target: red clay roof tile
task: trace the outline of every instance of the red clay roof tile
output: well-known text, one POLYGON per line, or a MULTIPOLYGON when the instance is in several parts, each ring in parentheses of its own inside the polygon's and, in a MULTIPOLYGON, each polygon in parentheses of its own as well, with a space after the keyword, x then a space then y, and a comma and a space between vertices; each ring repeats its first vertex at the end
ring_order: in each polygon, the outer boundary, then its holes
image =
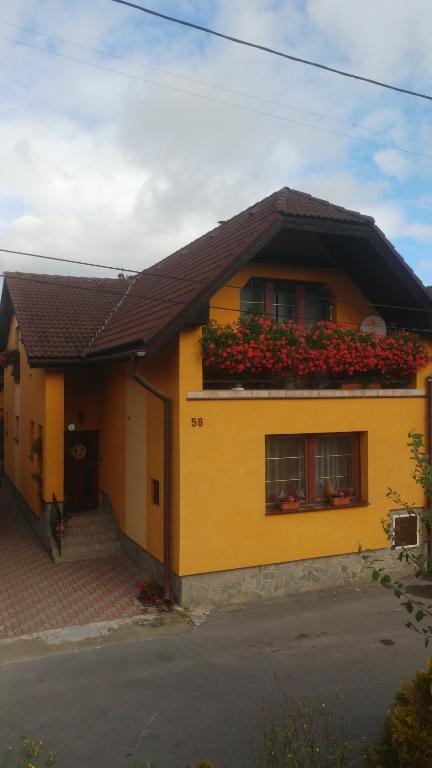
POLYGON ((140 274, 121 308, 89 347, 88 354, 98 353, 117 347, 140 342, 147 343, 189 304, 239 256, 284 216, 305 217, 357 223, 371 224, 374 220, 370 217, 340 207, 302 192, 283 188, 224 222, 218 227, 189 244, 140 274))
POLYGON ((14 272, 7 272, 5 281, 20 328, 20 332, 28 357, 32 359, 78 358, 89 339, 102 324, 127 290, 130 280, 57 276, 14 272))

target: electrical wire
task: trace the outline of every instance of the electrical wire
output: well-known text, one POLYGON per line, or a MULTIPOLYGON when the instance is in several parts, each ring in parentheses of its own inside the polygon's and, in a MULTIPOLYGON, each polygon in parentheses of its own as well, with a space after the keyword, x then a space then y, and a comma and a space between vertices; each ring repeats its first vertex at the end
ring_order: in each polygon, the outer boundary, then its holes
POLYGON ((117 271, 118 272, 127 272, 139 274, 140 270, 127 269, 123 267, 118 267, 107 265, 103 265, 95 263, 82 261, 60 257, 53 257, 29 252, 0 248, 0 252, 7 253, 14 255, 18 255, 27 256, 40 259, 74 264, 83 266, 87 266, 117 271))
MULTIPOLYGON (((2 272, 0 277, 42 285, 46 287, 55 287, 59 286, 73 290, 88 291, 101 295, 101 289, 105 295, 111 295, 118 300, 124 299, 125 295, 115 291, 111 291, 104 286, 90 285, 73 285, 69 282, 59 280, 57 275, 54 283, 49 282, 50 275, 42 275, 38 276, 34 274, 2 272)), ((367 307, 372 306, 378 309, 386 309, 398 311, 406 311, 422 313, 432 315, 432 310, 415 307, 379 303, 366 298, 362 301, 354 301, 334 300, 337 305, 345 304, 349 306, 367 307)), ((152 302, 158 305, 162 304, 175 307, 189 305, 194 297, 190 300, 162 298, 140 292, 138 299, 152 302)), ((212 304, 210 299, 210 308, 240 314, 242 309, 212 304)), ((404 330, 427 332, 432 333, 432 330, 404 327, 404 330)), ((88 278, 72 277, 73 280, 107 280, 107 278, 88 278)), ((328 296, 324 297, 315 296, 330 303, 331 301, 328 296)), ((233 288, 240 289, 245 286, 239 286, 229 285, 233 288)), ((316 318, 306 317, 303 319, 312 321, 316 318)), ((157 277, 163 277, 158 273, 152 273, 157 277)), ((263 313, 267 317, 273 317, 269 313, 263 313)), ((345 322, 335 323, 345 326, 345 322)), ((130 278, 134 281, 138 278, 130 278)), ((207 283, 200 283, 201 286, 207 283)), ((146 272, 141 273, 145 276, 146 272)))
MULTIPOLYGON (((50 257, 44 255, 0 248, 0 252, 8 253, 55 261, 118 271, 124 271, 133 273, 137 275, 148 275, 177 282, 186 283, 203 287, 207 285, 209 281, 188 277, 183 277, 165 272, 161 272, 156 268, 148 268, 140 271, 89 262, 80 261, 61 257, 50 257)), ((359 307, 365 304, 372 304, 376 307, 412 311, 429 311, 411 307, 405 307, 381 304, 365 300, 365 302, 350 302, 338 301, 339 305, 345 303, 351 306, 357 303, 359 307)), ((222 287, 236 290, 240 290, 246 286, 240 285, 227 283, 222 287)), ((329 302, 329 296, 317 296, 315 297, 329 302)), ((77 289, 81 287, 63 283, 62 285, 77 289)), ((18 276, 26 278, 26 273, 22 273, 18 276)), ((83 279, 79 277, 69 276, 73 279, 83 279)), ((109 292, 113 295, 117 296, 118 292, 109 292)), ((5 273, 0 273, 0 277, 8 275, 5 273)), ((220 307, 220 309, 231 309, 224 307, 220 307)), ((28 279, 34 279, 33 275, 28 279)), ((44 280, 44 286, 48 282, 44 280)), ((56 280, 57 285, 61 283, 56 280)), ((39 282, 43 279, 42 275, 39 282)), ((90 279, 99 279, 95 277, 90 279)), ((15 272, 12 276, 16 276, 15 272)))
POLYGON ((0 34, 0 39, 47 54, 114 74, 174 92, 190 96, 238 110, 266 117, 294 125, 304 127, 324 133, 341 137, 353 141, 357 141, 383 149, 388 149, 432 161, 432 156, 412 150, 391 145, 361 137, 334 130, 273 113, 206 95, 186 90, 178 87, 155 81, 129 73, 122 72, 113 68, 67 55, 56 51, 49 50, 45 48, 0 34))
POLYGON ((223 92, 257 101, 329 121, 343 125, 389 137, 396 140, 409 142, 417 145, 432 148, 432 144, 388 131, 367 126, 362 124, 339 119, 331 116, 299 108, 289 104, 223 86, 217 84, 183 75, 173 71, 163 69, 99 49, 94 48, 43 32, 31 28, 25 27, 0 20, 0 24, 7 26, 32 34, 42 36, 51 40, 103 56, 138 67, 182 80, 218 90, 223 92))
POLYGON ((329 72, 401 93, 432 101, 432 96, 424 93, 411 90, 400 87, 370 78, 352 73, 279 51, 275 49, 222 33, 216 31, 210 28, 167 15, 134 3, 124 0, 112 0, 112 1, 141 11, 150 15, 194 29, 227 40, 231 42, 249 47, 299 63, 314 67, 329 72))

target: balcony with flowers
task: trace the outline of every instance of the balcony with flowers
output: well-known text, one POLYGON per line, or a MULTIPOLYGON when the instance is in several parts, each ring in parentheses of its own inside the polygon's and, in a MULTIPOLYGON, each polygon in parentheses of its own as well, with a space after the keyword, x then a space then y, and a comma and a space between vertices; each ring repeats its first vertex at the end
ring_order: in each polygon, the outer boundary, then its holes
POLYGON ((204 389, 313 389, 414 388, 417 372, 429 363, 431 357, 417 336, 402 330, 393 330, 384 335, 367 332, 326 320, 319 321, 308 327, 290 321, 282 323, 259 315, 244 315, 236 322, 222 325, 212 321, 204 327, 201 343, 204 373, 204 389))

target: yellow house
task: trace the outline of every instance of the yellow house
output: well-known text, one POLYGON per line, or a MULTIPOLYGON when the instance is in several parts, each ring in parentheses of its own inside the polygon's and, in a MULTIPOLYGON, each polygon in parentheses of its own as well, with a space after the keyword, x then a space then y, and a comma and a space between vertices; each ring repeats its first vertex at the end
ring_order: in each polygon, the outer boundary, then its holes
MULTIPOLYGON (((427 435, 431 415, 428 353, 432 318, 432 303, 427 290, 370 218, 286 187, 216 227, 212 231, 133 278, 102 279, 7 273, 0 308, 0 340, 5 368, 5 474, 19 494, 31 522, 58 563, 72 558, 71 525, 87 516, 114 519, 120 544, 150 578, 164 582, 166 600, 172 595, 184 605, 238 602, 315 588, 370 580, 358 551, 359 547, 390 553, 381 522, 391 506, 385 492, 390 485, 421 508, 425 498, 411 477, 407 436, 412 428, 427 435), (294 328, 301 350, 316 328, 325 328, 335 342, 327 346, 327 367, 317 376, 319 350, 293 368, 290 344, 268 342, 268 334, 294 328), (351 340, 350 354, 363 355, 362 369, 341 360, 341 333, 351 340), (380 348, 384 367, 367 369, 364 344, 380 348), (389 375, 385 362, 390 344, 399 345, 399 375, 389 375), (62 538, 52 523, 53 511, 70 515, 62 538), (247 336, 258 317, 264 318, 260 334, 247 336), (236 322, 244 323, 240 348, 236 322), (407 329, 416 337, 398 335, 399 329, 407 329)), ((394 531, 409 544, 418 544, 418 530, 396 514, 394 531)))

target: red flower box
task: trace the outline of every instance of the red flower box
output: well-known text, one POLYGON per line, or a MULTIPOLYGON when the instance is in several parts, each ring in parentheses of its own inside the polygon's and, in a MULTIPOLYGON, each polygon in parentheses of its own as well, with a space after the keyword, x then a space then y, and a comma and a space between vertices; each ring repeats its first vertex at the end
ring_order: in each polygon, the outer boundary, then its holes
POLYGON ((281 511, 288 512, 292 512, 299 511, 300 507, 300 505, 299 501, 295 501, 281 500, 279 503, 279 508, 281 511))
POLYGON ((307 329, 292 322, 280 324, 263 317, 247 316, 232 324, 222 325, 212 322, 204 327, 201 343, 204 366, 211 371, 216 371, 224 375, 240 377, 261 374, 283 375, 293 380, 304 381, 312 377, 326 377, 333 379, 381 380, 384 376, 389 380, 405 379, 428 364, 430 356, 416 336, 404 331, 392 332, 385 336, 345 327, 332 322, 322 321, 307 329))
POLYGON ((334 506, 346 506, 350 504, 351 502, 351 497, 345 496, 340 496, 336 497, 332 497, 331 500, 331 504, 334 506))

